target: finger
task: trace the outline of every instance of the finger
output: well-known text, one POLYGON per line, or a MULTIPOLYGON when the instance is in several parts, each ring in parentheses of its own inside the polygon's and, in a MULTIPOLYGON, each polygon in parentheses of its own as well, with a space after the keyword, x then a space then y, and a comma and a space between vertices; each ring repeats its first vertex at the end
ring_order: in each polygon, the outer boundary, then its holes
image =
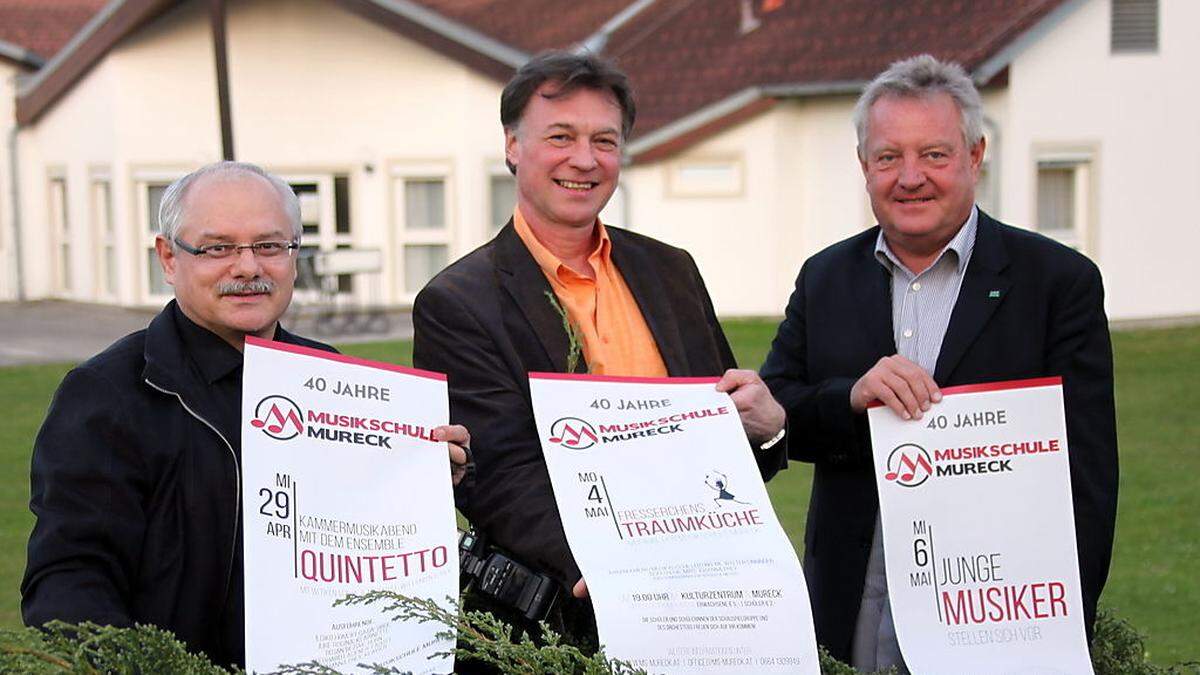
POLYGON ((882 401, 903 419, 912 419, 912 406, 911 402, 912 394, 906 385, 903 378, 893 372, 885 372, 879 376, 875 388, 876 398, 882 401))
POLYGON ((585 581, 582 578, 577 581, 572 590, 572 595, 577 598, 586 598, 589 594, 585 581))
POLYGON ((887 387, 881 387, 875 395, 868 392, 869 400, 878 400, 888 407, 898 416, 905 420, 912 419, 904 405, 892 390, 887 387))
POLYGON ((916 401, 921 411, 928 411, 930 407, 930 393, 927 385, 928 377, 922 372, 916 373, 906 373, 905 380, 913 394, 916 401))
POLYGON ((931 402, 936 402, 940 400, 940 391, 929 373, 917 364, 897 356, 900 361, 899 367, 902 373, 920 404, 923 411, 929 411, 931 402), (933 396, 937 392, 937 397, 933 396))
POLYGON ((926 373, 927 383, 927 387, 930 393, 930 398, 932 402, 937 403, 942 400, 942 396, 940 388, 932 377, 932 376, 926 373))
POLYGON ((912 401, 909 401, 904 392, 898 388, 897 393, 905 403, 913 417, 918 419, 922 416, 922 412, 929 409, 929 394, 925 383, 929 378, 925 370, 915 363, 898 354, 890 357, 888 366, 891 374, 902 379, 907 390, 911 393, 912 401))
POLYGON ((920 409, 919 405, 906 379, 897 373, 889 373, 883 377, 883 385, 893 393, 903 408, 906 415, 901 415, 906 419, 919 417, 920 409))
POLYGON ((754 408, 756 404, 757 397, 757 393, 754 389, 744 387, 730 393, 730 397, 739 413, 745 412, 754 408))
POLYGON ((465 449, 460 445, 453 443, 448 443, 447 446, 449 450, 449 460, 455 467, 459 467, 463 466, 467 463, 468 457, 465 449))
POLYGON ((728 392, 759 380, 758 374, 754 371, 745 369, 727 369, 716 386, 716 390, 720 392, 728 392))
POLYGON ((433 440, 443 442, 456 443, 465 447, 469 447, 470 443, 470 435, 467 429, 461 425, 442 425, 433 429, 431 433, 433 440))

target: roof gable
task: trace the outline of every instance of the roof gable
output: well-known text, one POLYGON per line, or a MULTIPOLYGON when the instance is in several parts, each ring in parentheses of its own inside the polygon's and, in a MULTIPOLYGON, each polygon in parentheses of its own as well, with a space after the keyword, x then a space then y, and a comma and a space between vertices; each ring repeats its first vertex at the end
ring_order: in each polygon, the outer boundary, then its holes
POLYGON ((106 0, 60 0, 56 2, 46 2, 42 0, 0 0, 0 55, 30 68, 37 68, 61 49, 104 4, 106 0))
MULTIPOLYGON (((1077 0, 910 0, 905 3, 881 3, 875 0, 595 0, 568 4, 559 0, 332 0, 340 6, 502 82, 533 54, 546 49, 573 47, 616 23, 603 51, 629 73, 638 98, 639 117, 632 150, 635 159, 662 155, 665 142, 675 151, 763 109, 777 97, 854 93, 892 61, 922 52, 960 62, 983 84, 1004 66, 1014 43, 1034 25, 1077 0)), ((118 42, 180 0, 114 0, 93 17, 80 33, 20 90, 17 103, 17 122, 27 125, 41 115, 118 42)), ((39 0, 0 0, 0 5, 37 4, 39 0)), ((64 0, 84 6, 100 0, 64 0)))
POLYGON ((638 31, 642 26, 629 26, 614 37, 607 52, 628 72, 636 85, 640 109, 639 134, 646 134, 749 87, 809 86, 840 83, 865 83, 896 60, 924 52, 961 63, 971 73, 991 55, 1064 1, 1058 0, 913 0, 903 3, 881 3, 876 0, 785 0, 777 10, 757 14, 758 27, 744 34, 741 30, 740 2, 729 0, 720 2, 693 2, 652 31, 638 31))

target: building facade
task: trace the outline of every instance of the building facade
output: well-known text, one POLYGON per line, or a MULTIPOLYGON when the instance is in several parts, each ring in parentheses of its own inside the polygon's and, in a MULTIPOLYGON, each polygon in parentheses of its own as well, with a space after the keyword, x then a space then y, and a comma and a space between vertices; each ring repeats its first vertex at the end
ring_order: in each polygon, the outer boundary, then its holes
MULTIPOLYGON (((780 314, 800 265, 809 255, 874 223, 857 160, 850 112, 861 85, 893 59, 924 51, 962 61, 984 90, 989 149, 979 193, 981 206, 1004 221, 1045 232, 1092 257, 1105 273, 1110 317, 1123 320, 1200 317, 1200 293, 1187 293, 1191 251, 1200 245, 1200 230, 1187 226, 1184 199, 1200 174, 1190 155, 1200 149, 1200 130, 1184 118, 1200 106, 1200 45, 1189 37, 1200 22, 1200 5, 1189 0, 1140 1, 1154 11, 1128 20, 1122 0, 1035 0, 991 4, 945 20, 980 32, 946 45, 932 34, 880 51, 875 47, 902 18, 856 13, 857 2, 829 3, 830 27, 812 23, 810 3, 724 0, 691 12, 661 0, 599 0, 580 11, 540 0, 464 4, 447 1, 247 0, 228 3, 224 20, 231 135, 237 159, 258 163, 291 181, 301 199, 305 244, 299 300, 317 301, 321 253, 351 250, 345 273, 323 288, 347 302, 404 306, 436 271, 489 239, 512 211, 514 183, 504 166, 497 102, 505 79, 524 59, 544 47, 597 46, 629 70, 643 107, 619 190, 603 218, 691 250, 722 316, 780 314), (834 57, 860 48, 851 43, 793 46, 805 29, 812 35, 866 41, 854 64, 834 57), (545 29, 533 21, 549 11, 569 18, 545 29), (709 83, 707 71, 728 65, 709 83)), ((158 306, 170 296, 153 253, 157 203, 170 180, 223 155, 210 2, 115 1, 101 9, 73 40, 37 70, 0 59, 0 187, 0 298, 59 298, 133 306, 158 306)), ((961 4, 928 0, 913 11, 933 12, 961 4)))

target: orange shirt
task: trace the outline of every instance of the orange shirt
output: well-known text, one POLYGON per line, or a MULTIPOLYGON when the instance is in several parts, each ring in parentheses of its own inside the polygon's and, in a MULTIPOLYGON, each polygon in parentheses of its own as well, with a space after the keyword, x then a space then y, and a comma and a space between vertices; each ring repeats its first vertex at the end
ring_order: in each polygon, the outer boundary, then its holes
POLYGON ((581 335, 583 355, 591 374, 625 376, 666 377, 667 370, 657 346, 638 305, 619 271, 611 260, 611 240, 603 224, 596 220, 600 243, 587 259, 595 275, 595 280, 580 275, 566 265, 537 240, 518 208, 514 212, 514 224, 516 231, 536 261, 572 322, 581 335))

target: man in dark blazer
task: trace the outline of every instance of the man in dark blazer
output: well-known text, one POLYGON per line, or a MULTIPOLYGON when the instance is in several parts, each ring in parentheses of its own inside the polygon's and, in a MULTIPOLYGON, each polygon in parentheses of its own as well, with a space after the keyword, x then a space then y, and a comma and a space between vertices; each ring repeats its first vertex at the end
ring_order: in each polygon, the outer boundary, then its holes
POLYGON ((805 564, 818 640, 835 656, 867 670, 902 664, 887 602, 866 404, 879 399, 904 418, 918 419, 940 400, 940 386, 1062 375, 1072 481, 1074 510, 1086 627, 1089 632, 1109 567, 1115 518, 1117 473, 1111 350, 1099 271, 1088 258, 1040 235, 997 222, 974 206, 974 187, 984 150, 980 96, 962 69, 924 55, 894 64, 867 87, 856 109, 860 159, 878 226, 832 246, 811 257, 802 269, 761 375, 789 415, 788 456, 816 465, 805 539, 805 564))
MULTIPOLYGON (((622 147, 634 123, 634 104, 624 74, 593 56, 558 52, 539 56, 520 69, 505 89, 500 102, 507 162, 517 179, 517 203, 513 218, 491 241, 441 272, 420 292, 414 305, 414 363, 419 367, 448 373, 452 419, 472 433, 477 482, 459 507, 483 535, 525 566, 554 578, 564 593, 549 619, 552 626, 582 640, 595 639, 594 621, 579 572, 566 541, 534 424, 527 375, 531 371, 565 372, 572 350, 565 324, 578 328, 580 372, 629 376, 723 376, 718 388, 732 395, 750 439, 757 447, 781 436, 785 415, 754 371, 738 370, 696 265, 686 252, 638 234, 602 225, 597 216, 616 188, 622 147)), ((767 479, 785 462, 781 445, 755 451, 767 479)), ((537 628, 496 604, 477 602, 522 628, 537 628)))

